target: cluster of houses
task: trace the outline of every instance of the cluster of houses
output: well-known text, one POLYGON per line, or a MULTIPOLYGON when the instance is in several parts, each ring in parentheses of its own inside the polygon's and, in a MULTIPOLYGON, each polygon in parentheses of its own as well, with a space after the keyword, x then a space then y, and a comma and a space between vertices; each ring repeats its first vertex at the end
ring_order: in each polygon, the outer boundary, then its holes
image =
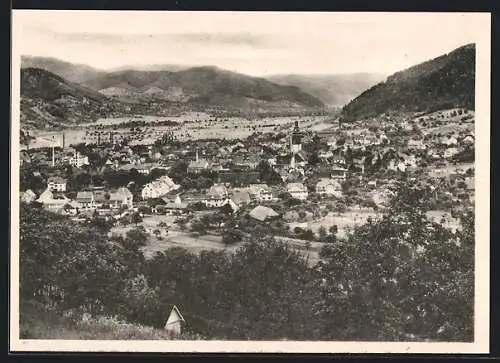
MULTIPOLYGON (((213 186, 207 189, 187 189, 173 181, 168 175, 164 175, 144 185, 140 191, 142 202, 162 199, 163 203, 153 206, 153 212, 164 214, 186 214, 190 205, 202 205, 206 208, 218 208, 229 205, 235 210, 250 202, 261 204, 277 201, 285 193, 298 200, 306 201, 312 192, 324 198, 343 198, 343 185, 348 173, 345 154, 349 150, 365 150, 371 146, 378 145, 378 155, 371 160, 375 162, 382 153, 391 154, 391 159, 386 166, 386 170, 399 171, 418 168, 423 157, 448 159, 464 148, 474 146, 474 137, 470 135, 447 135, 433 138, 417 136, 406 138, 404 146, 395 146, 384 131, 372 132, 368 130, 348 134, 342 146, 338 146, 327 131, 320 136, 326 140, 327 148, 320 149, 316 156, 320 160, 314 167, 310 166, 311 154, 302 148, 305 136, 296 121, 291 133, 278 139, 267 136, 264 140, 237 141, 233 143, 219 143, 210 140, 199 144, 166 145, 159 147, 151 145, 138 148, 116 143, 90 148, 102 158, 101 169, 128 171, 135 169, 139 174, 149 175, 155 168, 168 170, 180 160, 186 162, 187 174, 195 178, 208 172, 214 173, 217 177, 213 186), (261 180, 257 168, 264 160, 279 176, 282 182, 269 185, 261 180), (313 187, 305 185, 310 177, 317 181, 313 187)), ((40 201, 47 209, 71 214, 105 208, 118 211, 136 208, 138 202, 127 187, 110 190, 101 187, 78 191, 73 199, 66 197, 67 183, 64 178, 53 176, 48 178, 46 190, 38 196, 29 189, 20 195, 24 202, 40 201)), ((53 149, 52 160, 78 169, 90 165, 89 157, 72 148, 64 147, 55 158, 53 149)), ((21 159, 25 162, 31 162, 40 165, 39 155, 24 152, 21 159)), ((264 204, 253 214, 270 218, 274 215, 264 204)), ((352 161, 364 175, 365 157, 355 157, 352 161)), ((366 186, 373 190, 377 188, 377 180, 367 180, 366 186)), ((373 198, 379 201, 387 200, 388 194, 380 193, 373 198)), ((463 182, 470 187, 473 183, 468 176, 463 182)))
POLYGON ((54 212, 74 215, 84 211, 93 211, 100 208, 114 210, 129 209, 133 209, 133 196, 129 189, 122 187, 115 190, 109 191, 102 189, 98 189, 86 191, 81 191, 77 193, 76 198, 70 199, 64 194, 65 188, 60 186, 65 184, 59 179, 55 187, 48 187, 37 197, 33 191, 29 190, 21 193, 21 200, 26 203, 38 202, 42 204, 44 208, 54 212))

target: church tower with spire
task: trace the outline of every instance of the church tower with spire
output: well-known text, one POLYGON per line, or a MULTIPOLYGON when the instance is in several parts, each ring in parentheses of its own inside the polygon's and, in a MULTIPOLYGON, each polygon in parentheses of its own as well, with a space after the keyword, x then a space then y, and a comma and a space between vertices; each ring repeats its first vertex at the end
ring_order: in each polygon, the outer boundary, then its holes
POLYGON ((295 121, 295 125, 292 133, 290 139, 290 150, 292 154, 296 154, 302 150, 301 139, 302 141, 302 133, 301 133, 298 125, 298 121, 295 121))

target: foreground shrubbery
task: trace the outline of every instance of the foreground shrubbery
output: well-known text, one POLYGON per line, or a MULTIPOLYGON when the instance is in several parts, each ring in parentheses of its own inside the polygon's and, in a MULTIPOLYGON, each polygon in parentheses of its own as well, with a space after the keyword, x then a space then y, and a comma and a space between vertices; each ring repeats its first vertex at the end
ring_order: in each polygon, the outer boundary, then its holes
POLYGON ((116 316, 116 319, 161 328, 168 316, 171 304, 178 305, 187 322, 187 331, 212 339, 373 340, 420 340, 471 341, 473 337, 474 220, 472 215, 463 215, 461 230, 453 232, 425 219, 428 189, 408 184, 401 186, 388 214, 359 227, 346 239, 327 245, 322 252, 323 261, 311 268, 300 253, 273 239, 257 234, 234 253, 222 251, 205 251, 197 255, 180 248, 172 248, 146 261, 131 238, 111 240, 102 231, 72 223, 66 219, 31 207, 21 206, 21 301, 36 301, 61 313, 71 309, 99 316, 116 316))
MULTIPOLYGON (((168 340, 173 338, 164 330, 156 329, 152 327, 128 323, 115 317, 101 316, 93 317, 86 314, 79 314, 62 316, 56 312, 49 309, 45 305, 33 302, 28 302, 21 305, 20 334, 20 339, 55 339, 78 340, 168 340)), ((186 340, 207 339, 196 334, 184 333, 175 339, 186 340)))

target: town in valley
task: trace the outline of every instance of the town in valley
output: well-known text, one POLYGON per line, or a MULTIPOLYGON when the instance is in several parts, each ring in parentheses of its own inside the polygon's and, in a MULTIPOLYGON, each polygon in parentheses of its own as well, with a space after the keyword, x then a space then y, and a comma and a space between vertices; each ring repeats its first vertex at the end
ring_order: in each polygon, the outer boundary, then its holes
POLYGON ((66 139, 66 132, 26 132, 25 137, 30 140, 21 152, 21 188, 25 187, 20 199, 28 203, 40 203, 45 209, 70 216, 74 220, 87 224, 98 217, 112 225, 111 233, 121 234, 141 226, 149 238, 144 250, 149 254, 170 246, 180 246, 196 251, 207 248, 232 248, 240 243, 244 233, 250 233, 259 224, 272 226, 276 235, 290 241, 294 247, 303 250, 308 247, 311 261, 317 262, 319 251, 326 238, 343 237, 350 229, 383 211, 392 195, 395 183, 402 174, 409 174, 435 188, 434 206, 428 215, 453 227, 456 213, 473 208, 474 194, 474 111, 460 108, 439 111, 395 122, 388 115, 376 120, 342 124, 338 118, 323 116, 301 116, 263 119, 251 122, 254 126, 241 125, 243 136, 238 137, 238 130, 223 127, 228 121, 209 115, 203 120, 170 121, 171 125, 155 127, 155 121, 123 130, 99 125, 84 128, 81 139, 71 144, 66 139), (204 125, 220 125, 220 134, 211 136, 215 129, 208 127, 209 137, 204 137, 204 125), (233 224, 241 218, 246 221, 237 228, 233 224), (40 146, 30 148, 31 138, 40 146), (186 139, 190 132, 197 136, 186 139))
MULTIPOLYGON (((319 44, 303 42, 297 54, 312 52, 308 62, 324 68, 324 75, 299 74, 306 63, 279 63, 274 69, 287 71, 257 75, 224 68, 239 54, 232 47, 250 47, 257 60, 234 63, 242 67, 272 67, 275 58, 293 53, 293 36, 252 36, 241 33, 166 33, 159 36, 68 33, 56 27, 52 31, 61 37, 46 39, 61 56, 40 56, 30 49, 20 56, 19 179, 20 339, 125 340, 244 340, 474 342, 475 154, 475 80, 476 44, 467 41, 450 48, 444 43, 439 53, 428 52, 412 65, 384 69, 382 74, 361 69, 339 74, 326 61, 311 58, 319 44), (168 45, 176 57, 176 43, 187 47, 186 58, 211 47, 220 47, 220 65, 197 65, 167 58, 162 66, 156 44, 168 45), (72 47, 94 53, 116 50, 115 62, 135 62, 149 49, 148 65, 90 66, 93 57, 79 63, 69 59, 72 47), (270 52, 260 66, 258 52, 270 52), (284 74, 296 64, 297 71, 284 74)), ((397 56, 377 53, 375 48, 361 59, 397 56)), ((113 60, 96 53, 95 63, 113 60)), ((348 50, 330 62, 350 58, 348 50)), ((360 62, 352 50, 352 66, 360 62)))

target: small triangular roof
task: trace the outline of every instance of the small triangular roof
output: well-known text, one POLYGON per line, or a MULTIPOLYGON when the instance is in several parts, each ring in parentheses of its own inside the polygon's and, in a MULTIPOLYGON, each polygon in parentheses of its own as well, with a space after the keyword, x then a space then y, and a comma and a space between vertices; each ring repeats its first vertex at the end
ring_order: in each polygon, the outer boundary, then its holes
POLYGON ((176 323, 180 321, 185 322, 185 321, 183 317, 178 308, 174 305, 173 305, 172 309, 165 325, 166 326, 170 325, 171 324, 176 323))

